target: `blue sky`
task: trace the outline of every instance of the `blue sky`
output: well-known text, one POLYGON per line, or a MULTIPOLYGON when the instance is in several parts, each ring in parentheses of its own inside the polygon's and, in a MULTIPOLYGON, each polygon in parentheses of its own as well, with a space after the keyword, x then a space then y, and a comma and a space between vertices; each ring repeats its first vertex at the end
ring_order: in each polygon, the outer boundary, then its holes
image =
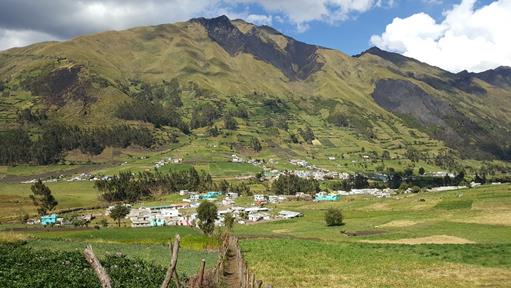
MULTIPOLYGON (((364 12, 354 13, 350 14, 348 19, 334 23, 329 23, 324 21, 316 20, 306 23, 310 27, 304 31, 299 31, 294 23, 287 22, 272 21, 271 25, 278 30, 285 34, 303 42, 320 45, 325 47, 337 49, 351 55, 357 54, 373 46, 370 40, 371 36, 377 34, 382 34, 385 30, 387 24, 391 23, 395 17, 405 18, 411 15, 422 12, 428 14, 438 21, 443 19, 443 12, 450 9, 461 1, 457 0, 449 0, 445 1, 437 0, 399 0, 390 5, 383 5, 380 7, 375 7, 364 12)), ((259 4, 252 4, 250 5, 239 5, 241 10, 247 9, 254 14, 268 14, 259 4)), ((489 4, 493 0, 481 0, 476 3, 476 8, 489 4)), ((269 14, 285 17, 282 13, 269 14)))
POLYGON ((478 72, 503 65, 511 66, 511 38, 508 31, 511 26, 511 0, 300 0, 71 0, 0 0, 0 50, 22 46, 41 41, 54 40, 66 40, 79 35, 109 30, 120 30, 132 27, 184 21, 196 17, 214 17, 224 14, 232 18, 242 18, 256 24, 267 24, 300 41, 340 50, 350 55, 357 54, 373 46, 406 55, 453 72, 465 70, 478 72))
MULTIPOLYGON (((287 22, 281 23, 277 21, 272 21, 272 26, 287 35, 304 42, 320 45, 325 47, 338 49, 350 55, 357 54, 371 47, 370 39, 372 35, 383 33, 387 24, 391 23, 395 17, 399 17, 404 18, 416 13, 423 12, 430 14, 434 18, 440 20, 442 17, 442 12, 460 1, 442 1, 430 3, 418 0, 403 0, 395 3, 391 6, 377 7, 362 13, 352 13, 347 20, 340 21, 336 23, 329 23, 317 20, 307 23, 310 27, 304 31, 299 31, 295 24, 287 22)), ((250 11, 255 14, 264 14, 267 12, 258 5, 248 5, 250 11)))

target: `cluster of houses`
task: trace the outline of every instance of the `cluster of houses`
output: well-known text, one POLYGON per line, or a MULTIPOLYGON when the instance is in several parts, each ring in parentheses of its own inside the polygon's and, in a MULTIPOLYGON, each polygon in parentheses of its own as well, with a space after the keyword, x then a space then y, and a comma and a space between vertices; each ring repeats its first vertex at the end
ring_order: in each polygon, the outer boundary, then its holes
POLYGON ((366 195, 369 195, 374 196, 380 198, 387 198, 396 193, 396 190, 387 188, 385 189, 370 188, 367 188, 363 189, 353 189, 350 191, 336 191, 336 193, 342 196, 366 195))
POLYGON ((235 154, 231 155, 231 162, 236 163, 246 163, 251 164, 255 166, 259 166, 263 165, 264 162, 262 160, 258 159, 250 159, 246 160, 243 158, 235 154))
MULTIPOLYGON (((44 226, 63 225, 73 225, 72 221, 66 219, 62 217, 59 217, 59 215, 55 213, 41 216, 37 219, 31 219, 27 221, 27 224, 40 224, 44 226)), ((88 223, 94 219, 96 217, 92 214, 84 214, 86 215, 81 215, 76 217, 76 220, 80 220, 84 222, 84 223, 88 223)))
POLYGON ((181 205, 161 205, 163 206, 145 207, 135 208, 131 209, 129 214, 125 217, 131 221, 131 227, 147 227, 168 226, 172 225, 193 226, 194 221, 193 221, 192 217, 184 215, 180 213, 179 209, 184 207, 181 205))
POLYGON ((154 166, 157 170, 158 169, 168 164, 178 164, 182 163, 183 159, 181 158, 177 158, 167 157, 167 158, 157 161, 154 166))
MULTIPOLYGON (((192 208, 196 208, 201 201, 218 201, 223 194, 220 192, 212 191, 200 194, 199 193, 182 190, 179 194, 188 196, 188 198, 183 200, 186 203, 178 205, 169 205, 149 207, 132 208, 126 218, 130 220, 132 227, 152 227, 173 225, 192 226, 198 226, 197 215, 192 208)), ((289 219, 303 216, 301 212, 287 211, 281 211, 272 215, 270 208, 264 206, 264 204, 271 203, 277 203, 288 200, 286 196, 266 195, 254 195, 254 206, 248 207, 235 206, 234 200, 238 197, 237 193, 230 192, 225 194, 220 206, 223 209, 218 211, 218 218, 215 223, 216 226, 224 226, 225 217, 228 213, 232 215, 237 223, 244 224, 251 222, 267 221, 278 219, 289 219)), ((113 206, 107 209, 106 216, 113 207, 113 206)))
MULTIPOLYGON (((43 183, 52 183, 62 181, 70 182, 87 181, 107 180, 111 178, 111 176, 103 176, 95 175, 87 173, 81 173, 81 174, 65 179, 65 175, 61 175, 55 178, 45 179, 47 180, 42 180, 43 183)), ((38 179, 33 179, 29 180, 20 182, 22 184, 31 184, 35 183, 40 180, 38 179)))

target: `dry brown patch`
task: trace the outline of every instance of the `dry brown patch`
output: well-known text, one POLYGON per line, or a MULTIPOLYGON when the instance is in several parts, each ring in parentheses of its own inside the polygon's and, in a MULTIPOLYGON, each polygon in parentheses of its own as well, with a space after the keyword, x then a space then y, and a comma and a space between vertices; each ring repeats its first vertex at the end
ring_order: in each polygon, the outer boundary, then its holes
POLYGON ((459 220, 456 222, 471 223, 479 224, 496 225, 500 225, 511 226, 511 211, 501 211, 493 212, 487 211, 486 214, 478 216, 471 217, 464 219, 459 220))
POLYGON ((422 279, 427 279, 446 284, 444 287, 509 287, 509 283, 511 283, 511 270, 509 269, 486 267, 482 267, 473 265, 453 264, 447 264, 443 265, 432 265, 418 269, 403 272, 409 276, 416 277, 422 279))
POLYGON ((291 231, 288 229, 278 229, 276 230, 272 230, 273 233, 287 233, 291 231))
POLYGON ((419 223, 414 221, 408 220, 394 220, 381 225, 376 226, 376 227, 387 228, 396 228, 412 226, 416 224, 418 224, 419 223))
POLYGON ((388 204, 389 203, 375 203, 366 207, 365 208, 365 209, 374 210, 391 210, 391 209, 388 204))
POLYGON ((410 238, 391 240, 361 240, 361 242, 373 243, 394 244, 407 244, 411 245, 424 244, 470 244, 475 242, 460 237, 445 235, 434 235, 430 236, 417 238, 410 238))

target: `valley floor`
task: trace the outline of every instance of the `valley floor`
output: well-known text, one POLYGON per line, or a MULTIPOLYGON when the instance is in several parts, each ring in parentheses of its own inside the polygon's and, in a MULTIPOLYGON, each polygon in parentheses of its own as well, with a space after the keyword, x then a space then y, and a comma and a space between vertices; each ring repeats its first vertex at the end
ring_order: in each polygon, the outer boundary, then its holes
MULTIPOLYGON (((236 225, 233 232, 241 239, 241 246, 249 265, 260 279, 277 287, 506 287, 511 279, 511 185, 487 185, 476 188, 445 192, 431 192, 396 196, 386 199, 361 196, 346 197, 339 202, 322 203, 302 201, 293 201, 276 204, 273 208, 304 212, 304 217, 251 225, 236 225), (345 226, 329 227, 324 224, 324 213, 330 206, 343 209, 345 226)), ((121 252, 131 259, 140 259, 161 267, 167 265, 169 256, 166 243, 178 233, 183 237, 179 270, 191 276, 196 273, 201 258, 205 258, 209 267, 217 261, 216 249, 218 242, 212 238, 205 237, 195 229, 175 226, 152 228, 110 228, 70 230, 27 230, 19 229, 14 232, 5 232, 18 226, 12 225, 2 225, 1 241, 16 240, 26 241, 25 246, 37 251, 75 251, 83 249, 87 243, 92 244, 102 259, 107 255, 121 252)), ((240 203, 249 199, 240 198, 240 203)))

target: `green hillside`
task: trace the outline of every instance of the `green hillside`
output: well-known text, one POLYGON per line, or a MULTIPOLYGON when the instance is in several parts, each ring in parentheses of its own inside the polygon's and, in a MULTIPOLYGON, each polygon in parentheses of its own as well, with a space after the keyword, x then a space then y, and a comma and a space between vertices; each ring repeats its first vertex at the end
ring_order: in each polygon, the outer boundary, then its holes
POLYGON ((290 158, 308 159, 323 167, 341 167, 349 171, 376 168, 385 157, 388 165, 402 167, 411 164, 406 158, 413 152, 418 154, 423 167, 457 168, 434 161, 435 156, 448 154, 464 160, 457 165, 473 165, 468 159, 489 160, 511 160, 511 89, 506 83, 508 69, 495 70, 492 74, 453 74, 406 57, 373 48, 359 55, 352 57, 337 51, 296 41, 267 26, 256 26, 240 20, 231 21, 225 17, 210 19, 193 19, 187 22, 107 32, 79 37, 65 42, 47 42, 0 52, 0 128, 5 136, 0 144, 1 165, 61 163, 81 153, 89 160, 112 146, 122 149, 141 146, 158 151, 173 148, 174 154, 185 155, 195 164, 205 160, 226 161, 233 153, 255 158, 278 159, 286 163, 290 158), (363 156, 371 158, 362 166, 358 166, 363 156), (329 156, 336 157, 337 162, 327 161, 329 156))

